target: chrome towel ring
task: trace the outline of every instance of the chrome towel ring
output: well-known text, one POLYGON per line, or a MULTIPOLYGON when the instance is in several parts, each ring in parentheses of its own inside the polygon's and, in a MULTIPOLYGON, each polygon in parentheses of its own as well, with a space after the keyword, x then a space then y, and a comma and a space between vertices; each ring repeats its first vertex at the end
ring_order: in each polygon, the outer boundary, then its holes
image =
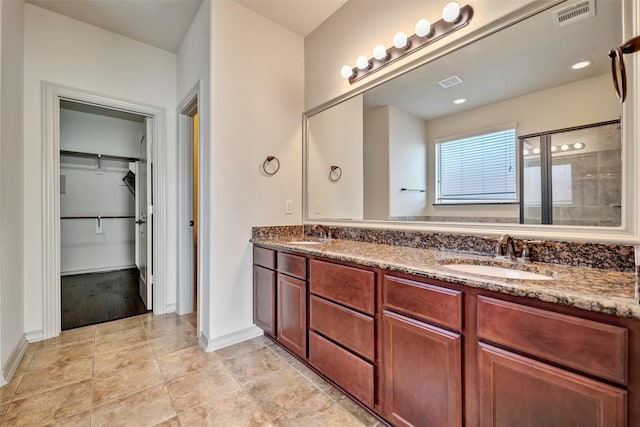
POLYGON ((278 158, 270 155, 265 160, 262 165, 262 169, 265 174, 270 176, 274 175, 279 171, 280 167, 280 163, 278 158))

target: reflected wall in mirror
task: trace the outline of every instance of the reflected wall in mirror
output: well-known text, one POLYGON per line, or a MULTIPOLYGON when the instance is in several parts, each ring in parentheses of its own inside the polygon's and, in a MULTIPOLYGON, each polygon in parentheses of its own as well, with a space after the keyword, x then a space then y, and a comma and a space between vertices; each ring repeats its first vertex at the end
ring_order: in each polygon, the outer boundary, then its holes
MULTIPOLYGON (((607 51, 622 41, 622 8, 629 2, 598 0, 593 3, 595 16, 566 21, 561 27, 555 24, 551 13, 572 3, 566 2, 530 17, 309 117, 307 124, 306 217, 311 220, 446 221, 484 223, 545 223, 530 199, 526 216, 521 214, 528 196, 542 184, 532 179, 532 159, 520 164, 522 149, 517 142, 519 137, 621 119, 621 108, 612 89, 607 51), (498 149, 490 139, 496 132, 511 129, 510 140, 498 149), (331 164, 341 165, 344 177, 338 182, 328 182, 327 175, 331 164), (460 192, 448 191, 446 185, 456 180, 460 192), (572 65, 582 61, 590 62, 585 68, 573 69, 572 65), (457 144, 465 149, 450 150, 457 144)), ((573 174, 563 179, 573 184, 566 188, 562 204, 549 215, 549 224, 611 226, 620 226, 622 161, 620 131, 605 138, 619 148, 589 159, 585 156, 586 150, 572 159, 573 168, 560 167, 563 156, 549 155, 556 170, 573 174), (579 179, 577 175, 594 165, 593 161, 607 161, 618 170, 608 170, 618 178, 609 180, 579 179), (608 200, 588 200, 591 214, 586 214, 585 197, 607 193, 608 200)))

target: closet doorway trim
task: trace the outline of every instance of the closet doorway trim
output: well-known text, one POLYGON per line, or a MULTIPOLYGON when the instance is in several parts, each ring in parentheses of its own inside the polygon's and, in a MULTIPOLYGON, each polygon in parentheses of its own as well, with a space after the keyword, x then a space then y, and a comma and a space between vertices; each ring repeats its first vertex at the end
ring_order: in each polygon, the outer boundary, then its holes
POLYGON ((43 209, 42 216, 43 237, 42 241, 43 269, 42 275, 43 297, 43 339, 58 336, 61 332, 60 265, 60 205, 59 186, 60 162, 59 158, 60 142, 60 100, 67 100, 132 113, 151 118, 155 144, 153 149, 154 175, 154 188, 153 192, 154 204, 154 233, 153 254, 154 270, 153 281, 154 285, 153 300, 154 314, 166 313, 165 286, 165 255, 166 203, 165 199, 166 117, 165 109, 124 99, 43 81, 42 86, 42 178, 42 205, 43 209))

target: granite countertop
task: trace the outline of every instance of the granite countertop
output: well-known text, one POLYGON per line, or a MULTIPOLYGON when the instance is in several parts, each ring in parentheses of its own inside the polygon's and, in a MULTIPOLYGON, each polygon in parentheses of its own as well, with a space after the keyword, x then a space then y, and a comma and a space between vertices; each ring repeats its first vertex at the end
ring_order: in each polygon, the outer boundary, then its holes
POLYGON ((253 238, 251 242, 276 249, 291 251, 395 271, 411 274, 427 278, 432 278, 512 295, 571 306, 583 309, 626 317, 640 318, 640 308, 638 297, 638 286, 636 274, 631 272, 622 272, 582 267, 574 267, 534 262, 525 264, 506 261, 497 261, 490 257, 473 255, 461 252, 431 249, 419 249, 407 247, 335 239, 312 245, 289 243, 296 240, 300 240, 300 236, 280 236, 264 238, 253 238), (477 264, 495 266, 503 266, 549 276, 552 280, 530 280, 498 278, 453 270, 446 265, 453 264, 477 264))

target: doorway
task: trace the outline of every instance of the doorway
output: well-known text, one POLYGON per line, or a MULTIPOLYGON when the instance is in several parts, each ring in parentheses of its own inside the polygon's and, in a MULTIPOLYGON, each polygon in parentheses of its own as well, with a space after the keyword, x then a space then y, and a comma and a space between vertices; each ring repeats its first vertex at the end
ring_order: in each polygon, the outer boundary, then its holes
POLYGON ((152 258, 149 250, 152 231, 147 213, 150 205, 151 184, 150 165, 151 153, 149 117, 68 100, 60 100, 59 110, 60 172, 60 263, 61 285, 61 329, 64 330, 146 313, 152 309, 152 288, 149 278, 152 265, 152 258))

